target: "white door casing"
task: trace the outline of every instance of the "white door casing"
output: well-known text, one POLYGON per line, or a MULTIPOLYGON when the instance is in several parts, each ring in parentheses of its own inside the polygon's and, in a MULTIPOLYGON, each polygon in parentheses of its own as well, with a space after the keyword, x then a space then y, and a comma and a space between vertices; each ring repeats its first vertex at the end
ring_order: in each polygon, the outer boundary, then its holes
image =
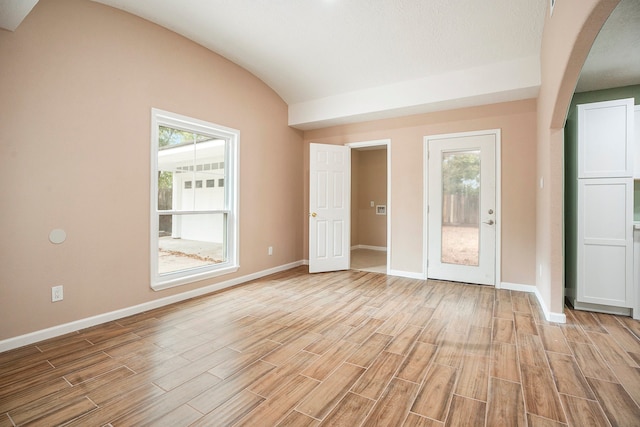
POLYGON ((351 161, 350 148, 345 146, 310 143, 310 180, 309 203, 309 273, 343 270, 350 269, 350 225, 351 161))
MULTIPOLYGON (((427 222, 427 232, 425 237, 427 258, 426 270, 428 278, 494 286, 499 282, 500 214, 499 190, 499 152, 500 130, 487 130, 425 137, 425 157, 426 171, 425 178, 427 222), (443 159, 459 154, 471 154, 479 158, 480 164, 479 200, 476 229, 471 228, 477 238, 476 258, 472 261, 451 261, 443 254, 443 231, 447 228, 443 226, 443 159)), ((454 228, 465 231, 463 226, 454 228)))

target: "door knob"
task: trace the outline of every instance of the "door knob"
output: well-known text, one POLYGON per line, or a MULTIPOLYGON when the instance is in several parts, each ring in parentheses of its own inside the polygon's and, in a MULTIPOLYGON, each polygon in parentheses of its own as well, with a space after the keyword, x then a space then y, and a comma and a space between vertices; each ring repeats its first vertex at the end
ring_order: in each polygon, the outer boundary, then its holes
POLYGON ((492 225, 494 224, 494 221, 490 219, 490 220, 484 222, 485 224, 492 225))
POLYGON ((318 216, 317 215, 317 213, 313 212, 314 213, 310 213, 309 216, 314 217, 318 216))

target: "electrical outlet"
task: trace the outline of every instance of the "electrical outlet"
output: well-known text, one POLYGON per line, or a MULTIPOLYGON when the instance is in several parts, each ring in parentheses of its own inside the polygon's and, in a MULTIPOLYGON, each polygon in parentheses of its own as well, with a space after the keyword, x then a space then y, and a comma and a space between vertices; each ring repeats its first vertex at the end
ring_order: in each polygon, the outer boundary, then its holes
POLYGON ((273 255, 273 248, 274 247, 270 246, 268 248, 268 254, 269 256, 273 255))
POLYGON ((52 296, 52 302, 55 302, 63 300, 63 287, 64 286, 60 285, 59 286, 55 286, 51 288, 52 296))

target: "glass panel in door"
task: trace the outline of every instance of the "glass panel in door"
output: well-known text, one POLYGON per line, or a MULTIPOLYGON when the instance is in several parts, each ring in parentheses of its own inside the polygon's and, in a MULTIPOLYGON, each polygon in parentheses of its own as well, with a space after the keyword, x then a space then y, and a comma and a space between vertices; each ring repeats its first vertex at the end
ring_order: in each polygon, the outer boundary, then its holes
POLYGON ((475 150, 443 152, 441 166, 442 174, 441 263, 474 266, 479 266, 480 218, 480 150, 475 150))

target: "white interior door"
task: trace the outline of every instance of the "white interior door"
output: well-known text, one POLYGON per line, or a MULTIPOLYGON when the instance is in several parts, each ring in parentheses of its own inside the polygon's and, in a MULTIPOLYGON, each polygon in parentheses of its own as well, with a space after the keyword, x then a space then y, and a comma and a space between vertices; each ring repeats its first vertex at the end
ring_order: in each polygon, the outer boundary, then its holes
POLYGON ((318 144, 311 143, 310 147, 309 248, 309 269, 310 273, 350 269, 350 225, 351 161, 350 148, 345 146, 318 144))
POLYGON ((495 131, 447 135, 425 138, 428 152, 428 209, 428 249, 427 276, 430 278, 488 285, 495 285, 496 277, 496 232, 498 219, 496 201, 496 142, 497 136, 495 131))

